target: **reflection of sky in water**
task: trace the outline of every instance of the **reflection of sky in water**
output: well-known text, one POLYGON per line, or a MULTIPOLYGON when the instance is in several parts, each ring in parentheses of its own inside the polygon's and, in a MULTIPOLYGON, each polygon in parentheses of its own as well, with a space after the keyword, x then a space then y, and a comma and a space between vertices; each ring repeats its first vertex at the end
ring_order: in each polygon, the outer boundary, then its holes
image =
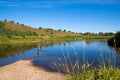
POLYGON ((12 57, 11 57, 0 59, 0 66, 2 66, 13 62, 20 59, 33 59, 33 61, 34 63, 43 67, 51 70, 56 70, 53 68, 55 63, 58 64, 56 63, 60 64, 57 62, 63 62, 63 63, 65 62, 65 58, 66 58, 66 62, 70 63, 68 62, 75 63, 77 59, 78 61, 79 59, 79 63, 82 64, 83 64, 84 60, 86 62, 93 63, 94 66, 98 66, 98 65, 100 61, 100 56, 102 56, 102 58, 106 59, 111 58, 112 61, 116 61, 117 66, 119 64, 120 66, 119 62, 120 58, 118 54, 116 56, 116 52, 113 49, 108 46, 106 42, 100 42, 96 41, 90 42, 85 43, 87 42, 83 40, 81 41, 75 41, 69 42, 65 44, 65 43, 60 45, 58 44, 52 45, 54 46, 43 47, 41 48, 39 54, 37 51, 39 50, 36 48, 23 52, 22 54, 17 54, 12 57), (60 59, 59 61, 57 60, 60 59))

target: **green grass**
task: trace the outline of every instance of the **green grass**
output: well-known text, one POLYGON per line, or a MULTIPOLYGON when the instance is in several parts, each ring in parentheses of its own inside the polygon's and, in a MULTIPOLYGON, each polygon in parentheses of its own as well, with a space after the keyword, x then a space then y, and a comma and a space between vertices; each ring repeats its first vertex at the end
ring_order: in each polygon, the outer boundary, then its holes
POLYGON ((90 70, 84 70, 82 73, 78 74, 74 74, 69 76, 68 79, 69 80, 120 80, 120 69, 116 68, 112 68, 111 66, 111 68, 107 67, 102 67, 102 68, 90 70))
POLYGON ((82 70, 83 71, 79 71, 76 73, 71 73, 71 72, 67 75, 69 75, 67 79, 68 80, 120 80, 120 68, 117 67, 112 60, 113 59, 107 58, 109 59, 104 59, 102 55, 100 58, 100 63, 98 67, 96 68, 91 67, 93 68, 89 68, 93 65, 89 64, 86 64, 86 63, 83 65, 76 64, 80 66, 78 67, 83 67, 82 70))

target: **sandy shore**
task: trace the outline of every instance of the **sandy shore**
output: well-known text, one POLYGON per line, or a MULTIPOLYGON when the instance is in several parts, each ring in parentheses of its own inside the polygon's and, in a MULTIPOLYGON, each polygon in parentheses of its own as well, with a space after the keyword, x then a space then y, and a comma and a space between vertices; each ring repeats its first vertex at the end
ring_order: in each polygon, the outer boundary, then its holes
POLYGON ((0 80, 65 80, 66 78, 67 77, 63 74, 56 73, 54 72, 50 72, 43 70, 43 69, 33 65, 31 61, 29 60, 20 60, 16 62, 9 65, 8 65, 1 67, 0 68, 0 80))

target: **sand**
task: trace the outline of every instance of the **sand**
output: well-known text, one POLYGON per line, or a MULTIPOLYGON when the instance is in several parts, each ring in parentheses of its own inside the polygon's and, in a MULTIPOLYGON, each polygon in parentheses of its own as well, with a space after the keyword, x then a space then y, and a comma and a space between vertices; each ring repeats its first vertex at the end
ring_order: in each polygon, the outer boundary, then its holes
POLYGON ((55 72, 50 72, 43 69, 34 65, 33 64, 31 61, 32 60, 20 60, 16 62, 2 67, 0 67, 0 80, 64 80, 66 79, 66 75, 55 72))

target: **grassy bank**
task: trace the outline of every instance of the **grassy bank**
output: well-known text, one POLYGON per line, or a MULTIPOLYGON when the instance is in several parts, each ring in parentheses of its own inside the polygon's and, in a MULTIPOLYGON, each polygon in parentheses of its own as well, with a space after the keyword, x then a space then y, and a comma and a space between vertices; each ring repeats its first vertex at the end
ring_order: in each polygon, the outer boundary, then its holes
POLYGON ((1 43, 12 42, 16 43, 19 42, 17 43, 28 42, 26 43, 33 42, 38 42, 51 41, 57 41, 55 40, 59 41, 63 41, 76 40, 80 40, 87 39, 85 40, 99 39, 108 39, 114 36, 82 36, 78 35, 74 36, 76 35, 72 36, 73 35, 69 36, 71 35, 64 36, 60 36, 50 35, 45 35, 43 36, 27 36, 23 37, 19 36, 13 36, 10 38, 4 36, 0 36, 0 45, 1 43))
POLYGON ((86 70, 79 74, 74 74, 69 76, 71 77, 68 77, 68 80, 120 80, 120 74, 119 76, 120 72, 120 69, 116 68, 112 68, 111 66, 111 68, 107 67, 100 67, 102 68, 91 70, 86 70))

